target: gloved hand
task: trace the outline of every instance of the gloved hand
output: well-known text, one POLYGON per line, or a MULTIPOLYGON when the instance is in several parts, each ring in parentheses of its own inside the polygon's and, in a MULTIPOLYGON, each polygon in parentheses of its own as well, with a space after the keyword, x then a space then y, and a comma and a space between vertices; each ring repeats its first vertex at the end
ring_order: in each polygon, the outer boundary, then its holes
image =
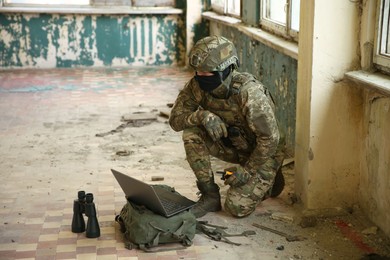
POLYGON ((224 122, 222 121, 220 117, 210 112, 206 111, 204 111, 202 122, 202 123, 206 129, 206 130, 213 141, 217 141, 222 137, 227 137, 228 135, 227 128, 224 122))
POLYGON ((225 170, 225 174, 224 177, 225 181, 224 183, 225 185, 229 185, 232 187, 238 187, 243 185, 247 183, 249 180, 251 176, 247 171, 243 170, 229 171, 225 170))

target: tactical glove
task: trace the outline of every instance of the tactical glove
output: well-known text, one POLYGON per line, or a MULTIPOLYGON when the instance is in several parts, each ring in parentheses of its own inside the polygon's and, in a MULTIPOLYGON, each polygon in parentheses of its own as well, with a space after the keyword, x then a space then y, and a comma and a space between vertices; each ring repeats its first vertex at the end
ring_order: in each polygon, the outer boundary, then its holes
POLYGON ((225 124, 221 119, 220 117, 210 112, 204 110, 203 115, 202 123, 209 135, 212 139, 213 141, 217 141, 222 137, 228 137, 227 128, 225 124))
POLYGON ((244 170, 240 170, 234 169, 234 171, 229 171, 229 169, 225 169, 223 177, 224 181, 225 180, 224 184, 226 185, 230 185, 232 187, 238 187, 243 185, 247 183, 249 180, 251 176, 248 172, 244 170))

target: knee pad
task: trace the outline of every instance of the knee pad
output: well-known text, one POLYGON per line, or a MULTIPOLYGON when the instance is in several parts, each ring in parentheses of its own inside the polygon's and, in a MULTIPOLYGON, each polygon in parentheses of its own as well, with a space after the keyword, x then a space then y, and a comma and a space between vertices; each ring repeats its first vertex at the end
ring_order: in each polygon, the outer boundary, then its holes
POLYGON ((227 194, 224 206, 225 210, 231 214, 232 216, 242 218, 240 217, 245 217, 249 215, 255 210, 259 200, 255 200, 249 196, 243 195, 239 190, 238 192, 238 188, 230 188, 227 192, 227 194))
POLYGON ((268 191, 272 185, 272 182, 266 181, 261 179, 256 176, 252 176, 252 177, 248 183, 242 186, 238 187, 232 187, 228 189, 226 198, 225 203, 225 210, 231 214, 236 217, 244 217, 249 215, 256 209, 257 205, 261 202, 268 191))

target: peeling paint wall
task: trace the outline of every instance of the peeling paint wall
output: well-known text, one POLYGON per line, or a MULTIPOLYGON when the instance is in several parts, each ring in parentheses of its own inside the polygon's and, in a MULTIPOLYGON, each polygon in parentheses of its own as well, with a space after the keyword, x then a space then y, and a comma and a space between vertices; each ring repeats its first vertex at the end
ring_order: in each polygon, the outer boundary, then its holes
POLYGON ((287 152, 289 156, 294 156, 295 134, 296 102, 297 74, 297 60, 283 54, 249 37, 235 28, 227 26, 214 22, 210 22, 210 30, 211 34, 222 35, 233 41, 237 49, 241 65, 239 70, 251 73, 257 77, 271 92, 277 105, 276 110, 276 115, 281 129, 286 136, 287 146, 287 152))
POLYGON ((179 65, 184 64, 185 50, 183 34, 181 34, 183 23, 180 15, 102 15, 24 14, 0 13, 0 68, 45 68, 91 66, 166 65, 179 65))
POLYGON ((362 156, 361 160, 362 164, 359 192, 360 203, 371 220, 375 223, 390 237, 390 201, 389 197, 390 191, 390 104, 390 97, 385 97, 369 91, 365 91, 365 101, 364 105, 365 113, 365 117, 363 129, 362 156))

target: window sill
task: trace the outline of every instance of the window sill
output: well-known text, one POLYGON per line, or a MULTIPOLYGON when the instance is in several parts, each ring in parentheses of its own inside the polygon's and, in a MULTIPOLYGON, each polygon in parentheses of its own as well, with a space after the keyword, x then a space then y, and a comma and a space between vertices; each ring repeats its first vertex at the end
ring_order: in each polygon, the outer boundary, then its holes
POLYGON ((361 71, 355 71, 347 72, 345 75, 346 78, 356 83, 360 86, 360 85, 366 87, 371 90, 375 91, 387 96, 390 96, 390 77, 383 74, 377 73, 372 73, 360 70, 361 71))
POLYGON ((183 10, 175 8, 163 7, 147 7, 111 6, 99 6, 77 7, 39 7, 29 7, 11 6, 9 7, 0 7, 0 13, 44 13, 77 14, 182 14, 183 10))
POLYGON ((282 38, 262 30, 258 28, 250 27, 243 24, 239 19, 227 16, 222 15, 212 12, 205 12, 201 14, 203 18, 208 20, 213 21, 234 27, 241 32, 250 37, 290 57, 297 60, 298 58, 298 44, 294 42, 288 41, 282 38))

